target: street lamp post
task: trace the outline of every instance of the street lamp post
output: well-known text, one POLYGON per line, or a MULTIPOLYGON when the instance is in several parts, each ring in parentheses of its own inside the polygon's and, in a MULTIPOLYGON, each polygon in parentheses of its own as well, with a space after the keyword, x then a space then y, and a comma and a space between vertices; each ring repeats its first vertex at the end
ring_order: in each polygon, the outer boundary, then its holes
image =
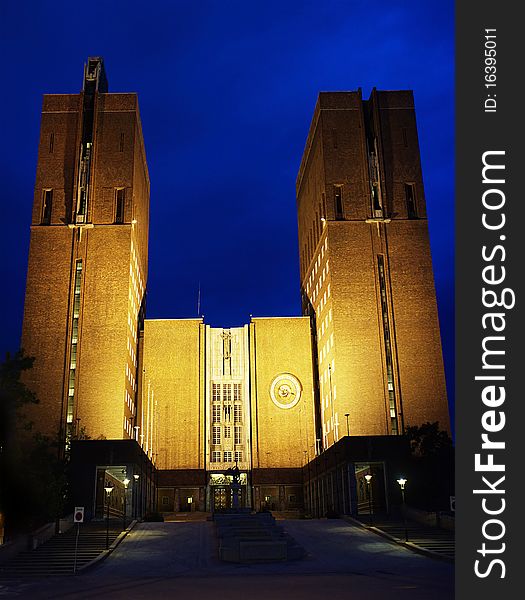
POLYGON ((408 537, 407 520, 406 515, 405 492, 405 485, 407 481, 407 479, 403 477, 397 479, 398 484, 400 485, 402 497, 402 507, 404 519, 405 538, 405 542, 408 542, 408 537))
POLYGON ((106 551, 109 547, 109 517, 110 499, 110 495, 114 488, 109 481, 106 481, 105 489, 106 495, 107 508, 106 519, 106 551))
POLYGON ((349 436, 349 413, 345 413, 344 415, 346 419, 347 436, 349 436))
POLYGON ((137 519, 138 513, 138 502, 139 496, 138 491, 138 486, 139 474, 135 474, 133 475, 135 482, 133 488, 135 501, 134 499, 134 515, 135 519, 137 519))
POLYGON ((125 531, 126 527, 126 523, 127 503, 127 494, 128 486, 130 482, 130 481, 127 477, 123 480, 124 486, 124 501, 123 522, 123 528, 125 531))
POLYGON ((371 485, 372 475, 368 474, 364 476, 367 484, 368 495, 369 505, 369 510, 370 526, 374 525, 373 524, 373 516, 372 493, 372 489, 371 485))

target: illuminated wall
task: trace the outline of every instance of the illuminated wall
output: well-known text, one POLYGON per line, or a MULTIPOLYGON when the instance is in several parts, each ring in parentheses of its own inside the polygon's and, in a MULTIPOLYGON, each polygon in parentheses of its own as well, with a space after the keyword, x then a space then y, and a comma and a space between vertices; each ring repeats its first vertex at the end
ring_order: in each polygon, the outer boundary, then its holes
POLYGON ((360 91, 320 93, 316 107, 297 180, 297 197, 301 282, 304 314, 310 314, 315 322, 322 440, 326 448, 347 433, 346 414, 351 435, 382 435, 403 433, 405 426, 438 420, 442 428, 450 429, 421 168, 413 99, 410 91, 384 92, 373 90, 369 101, 363 101, 360 91))

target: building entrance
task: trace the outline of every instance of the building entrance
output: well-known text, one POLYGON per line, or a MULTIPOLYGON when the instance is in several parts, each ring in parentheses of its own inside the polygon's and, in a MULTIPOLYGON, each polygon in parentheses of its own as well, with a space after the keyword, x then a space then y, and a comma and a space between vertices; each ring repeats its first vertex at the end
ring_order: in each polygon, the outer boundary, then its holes
POLYGON ((231 489, 228 487, 213 487, 213 511, 216 512, 227 510, 231 507, 231 489))

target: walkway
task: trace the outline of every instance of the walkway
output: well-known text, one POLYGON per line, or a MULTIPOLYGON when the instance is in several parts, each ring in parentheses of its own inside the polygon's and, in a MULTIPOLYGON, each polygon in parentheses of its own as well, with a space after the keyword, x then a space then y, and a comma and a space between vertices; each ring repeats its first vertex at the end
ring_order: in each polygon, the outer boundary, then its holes
POLYGON ((8 587, 0 590, 0 596, 39 599, 84 598, 110 599, 148 599, 162 597, 183 597, 187 600, 200 599, 209 594, 219 598, 233 597, 240 593, 251 600, 267 599, 306 600, 328 597, 332 600, 385 600, 445 600, 453 598, 453 565, 416 554, 358 526, 339 520, 292 520, 279 522, 308 552, 306 559, 282 563, 256 564, 229 564, 218 561, 214 523, 210 522, 178 523, 143 523, 131 532, 109 558, 93 571, 76 577, 48 579, 37 584, 13 580, 8 587))

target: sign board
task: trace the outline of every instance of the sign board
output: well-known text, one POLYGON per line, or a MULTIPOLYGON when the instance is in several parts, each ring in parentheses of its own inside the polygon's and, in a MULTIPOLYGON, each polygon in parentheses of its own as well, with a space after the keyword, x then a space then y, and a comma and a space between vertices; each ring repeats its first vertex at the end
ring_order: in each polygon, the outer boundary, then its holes
POLYGON ((450 510, 453 512, 455 512, 455 496, 450 496, 450 510))
POLYGON ((84 521, 84 507, 75 507, 74 512, 74 523, 83 523, 84 521))

